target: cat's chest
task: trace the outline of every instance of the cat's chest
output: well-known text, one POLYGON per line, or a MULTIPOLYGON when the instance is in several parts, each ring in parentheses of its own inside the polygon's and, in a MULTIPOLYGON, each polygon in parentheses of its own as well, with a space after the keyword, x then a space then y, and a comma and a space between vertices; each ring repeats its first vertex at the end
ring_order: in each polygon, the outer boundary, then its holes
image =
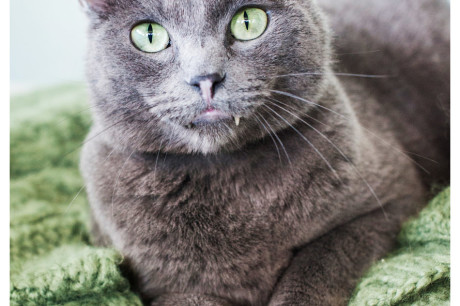
POLYGON ((137 220, 146 224, 155 224, 149 227, 150 234, 154 235, 160 232, 176 233, 174 229, 184 237, 206 237, 210 242, 220 235, 227 237, 233 235, 242 236, 242 231, 270 237, 270 231, 274 226, 270 221, 274 214, 278 214, 276 207, 285 200, 285 193, 274 186, 275 182, 258 182, 256 177, 230 173, 196 174, 192 171, 174 172, 161 169, 153 172, 146 168, 138 173, 133 168, 129 176, 135 176, 136 180, 121 174, 118 182, 110 185, 119 187, 113 193, 113 206, 124 212, 117 215, 127 223, 137 220))
POLYGON ((260 220, 266 221, 269 214, 277 213, 273 211, 292 194, 290 190, 297 187, 291 182, 285 182, 282 174, 268 171, 262 171, 254 167, 241 167, 229 165, 225 167, 218 167, 190 165, 183 161, 179 168, 165 160, 156 163, 134 160, 125 164, 123 171, 116 176, 105 175, 106 184, 112 187, 112 202, 118 203, 119 207, 126 206, 122 203, 126 201, 132 202, 130 208, 136 207, 161 220, 175 221, 179 224, 191 224, 197 223, 205 225, 216 221, 230 230, 233 226, 245 227, 248 222, 254 226, 260 220))
POLYGON ((227 296, 231 299, 241 295, 242 288, 250 288, 248 295, 241 302, 265 300, 279 275, 291 259, 290 243, 286 236, 287 227, 275 207, 282 198, 271 188, 229 175, 193 175, 193 173, 173 174, 159 170, 155 173, 146 172, 130 182, 122 177, 123 185, 118 191, 118 197, 114 200, 115 215, 112 219, 121 236, 119 248, 131 261, 141 284, 145 281, 146 291, 158 295, 167 292, 179 292, 187 288, 188 292, 205 290, 217 296, 227 296))
MULTIPOLYGON (((235 250, 244 254, 251 245, 262 245, 266 241, 281 249, 290 249, 304 243, 309 236, 313 237, 320 226, 311 217, 314 210, 312 198, 309 194, 312 184, 312 177, 299 172, 298 177, 293 178, 292 169, 283 167, 267 162, 230 164, 213 167, 206 163, 194 164, 187 160, 169 160, 167 156, 147 160, 134 157, 126 159, 114 156, 106 162, 97 163, 97 167, 102 168, 106 171, 93 170, 96 176, 91 179, 104 188, 91 193, 99 199, 92 201, 92 205, 114 230, 123 234, 124 238, 119 238, 120 244, 147 245, 158 243, 159 248, 185 249, 199 253, 201 249, 218 257, 221 249, 235 250), (304 231, 308 224, 308 234, 304 231)), ((315 206, 322 207, 322 203, 318 200, 315 206)), ((322 197, 320 201, 328 201, 327 197, 322 197)), ((319 174, 314 179, 323 180, 319 174)), ((333 219, 333 213, 327 216, 333 219)))
MULTIPOLYGON (((245 293, 242 303, 265 301, 279 276, 290 260, 293 248, 302 244, 318 234, 322 226, 313 216, 315 207, 322 208, 329 198, 317 196, 314 208, 311 193, 312 186, 319 186, 313 182, 326 179, 319 174, 312 176, 306 171, 297 171, 265 161, 238 163, 212 168, 208 164, 194 165, 185 160, 168 163, 167 157, 159 156, 148 161, 131 156, 106 155, 111 151, 107 150, 88 161, 86 177, 89 182, 88 189, 94 216, 117 249, 121 251, 134 270, 140 287, 154 296, 167 292, 204 292, 233 299, 245 293)), ((328 214, 322 221, 327 222, 334 214, 328 214)))

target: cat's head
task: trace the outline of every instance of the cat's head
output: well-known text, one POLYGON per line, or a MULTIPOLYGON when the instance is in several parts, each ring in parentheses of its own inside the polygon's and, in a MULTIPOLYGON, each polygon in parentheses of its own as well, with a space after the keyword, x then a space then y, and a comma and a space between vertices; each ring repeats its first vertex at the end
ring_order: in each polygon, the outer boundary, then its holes
POLYGON ((138 150, 151 151, 160 150, 179 153, 214 153, 224 150, 235 150, 294 123, 311 105, 292 96, 315 99, 321 90, 323 74, 329 63, 328 35, 314 1, 306 0, 187 0, 181 1, 159 0, 81 0, 86 7, 90 18, 88 68, 88 77, 95 110, 95 121, 109 141, 138 150), (274 103, 283 106, 285 110, 275 107, 274 103))

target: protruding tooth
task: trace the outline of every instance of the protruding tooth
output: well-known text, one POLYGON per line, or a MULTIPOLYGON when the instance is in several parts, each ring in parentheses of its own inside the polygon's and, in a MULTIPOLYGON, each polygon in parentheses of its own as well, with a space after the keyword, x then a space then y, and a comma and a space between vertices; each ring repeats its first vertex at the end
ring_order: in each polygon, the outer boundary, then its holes
POLYGON ((234 117, 234 118, 236 126, 239 126, 241 117, 237 116, 234 117))
POLYGON ((188 129, 191 129, 192 127, 191 123, 190 125, 189 123, 187 126, 188 129))

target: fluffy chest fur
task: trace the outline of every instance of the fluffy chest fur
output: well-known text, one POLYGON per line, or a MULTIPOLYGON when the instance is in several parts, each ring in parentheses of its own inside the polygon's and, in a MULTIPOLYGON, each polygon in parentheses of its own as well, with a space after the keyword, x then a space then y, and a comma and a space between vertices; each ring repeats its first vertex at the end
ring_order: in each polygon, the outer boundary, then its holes
POLYGON ((298 130, 314 141, 321 141, 320 133, 338 141, 342 148, 349 148, 346 156, 353 156, 353 164, 332 147, 328 153, 328 161, 333 169, 341 172, 338 177, 298 134, 280 133, 287 155, 280 155, 269 138, 238 153, 213 155, 209 156, 141 153, 115 150, 102 142, 89 142, 85 148, 82 168, 86 178, 95 221, 99 229, 99 238, 121 250, 134 273, 136 286, 150 298, 172 292, 185 292, 204 293, 223 297, 242 304, 261 305, 267 301, 280 275, 289 263, 296 249, 354 217, 376 209, 379 205, 407 197, 411 191, 398 184, 398 180, 414 181, 414 174, 408 160, 396 152, 381 154, 378 149, 386 146, 372 144, 365 138, 357 142, 351 142, 343 135, 360 131, 348 126, 349 119, 340 132, 318 124, 316 132, 304 124, 297 126, 298 130), (373 196, 368 184, 378 187, 380 204, 373 196), (386 170, 390 160, 402 166, 398 169, 386 170), (397 192, 386 195, 379 190, 392 190, 397 192), (372 157, 361 153, 365 152, 373 152, 372 157), (385 170, 385 181, 379 176, 385 170))

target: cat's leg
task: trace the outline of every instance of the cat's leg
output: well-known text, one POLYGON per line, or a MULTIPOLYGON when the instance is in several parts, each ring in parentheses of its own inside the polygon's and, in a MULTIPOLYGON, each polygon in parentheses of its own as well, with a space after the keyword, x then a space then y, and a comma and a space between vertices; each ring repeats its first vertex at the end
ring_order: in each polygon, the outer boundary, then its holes
POLYGON ((150 305, 153 306, 175 306, 179 305, 184 306, 231 306, 232 304, 223 299, 216 297, 204 295, 186 294, 166 294, 168 295, 163 295, 155 299, 150 305))
POLYGON ((393 210, 385 207, 385 214, 380 210, 374 211, 332 231, 301 249, 296 253, 290 265, 284 273, 276 286, 269 304, 270 306, 289 305, 313 305, 330 306, 346 305, 358 280, 370 265, 390 251, 400 228, 402 217, 408 214, 407 210, 398 216, 398 207, 394 205, 393 210))

